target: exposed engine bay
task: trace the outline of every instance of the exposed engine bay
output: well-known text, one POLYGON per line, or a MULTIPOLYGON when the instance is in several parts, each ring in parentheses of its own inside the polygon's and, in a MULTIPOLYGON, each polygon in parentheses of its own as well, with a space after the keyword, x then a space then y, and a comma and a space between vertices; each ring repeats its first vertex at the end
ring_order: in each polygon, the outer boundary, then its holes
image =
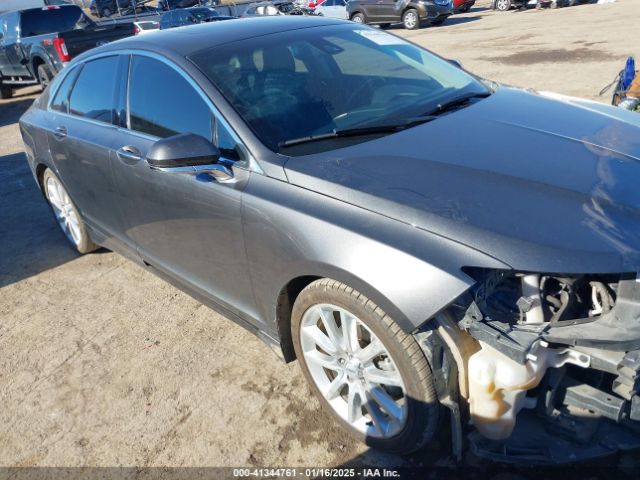
POLYGON ((459 352, 455 361, 459 384, 460 405, 468 405, 468 420, 475 430, 469 437, 472 449, 480 456, 511 462, 563 463, 605 455, 621 450, 640 447, 640 398, 637 393, 640 368, 640 282, 635 274, 601 275, 559 275, 471 269, 467 273, 478 281, 474 288, 456 301, 450 310, 457 328, 462 334, 473 338, 475 346, 459 352))

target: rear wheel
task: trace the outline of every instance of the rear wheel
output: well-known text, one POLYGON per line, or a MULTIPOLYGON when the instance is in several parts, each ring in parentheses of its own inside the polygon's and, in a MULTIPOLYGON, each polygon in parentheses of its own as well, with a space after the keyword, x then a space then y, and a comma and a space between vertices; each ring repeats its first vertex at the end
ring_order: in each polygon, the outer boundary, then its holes
POLYGON ((511 0, 496 0, 495 4, 495 8, 500 11, 507 11, 511 9, 512 4, 511 0))
POLYGON ((366 23, 366 21, 364 15, 361 13, 356 13, 351 17, 351 21, 362 24, 366 23))
POLYGON ((405 29, 412 30, 420 28, 420 21, 418 12, 414 9, 410 9, 405 11, 402 17, 403 24, 405 29))
POLYGON ((396 453, 408 453, 419 449, 434 437, 441 409, 436 397, 431 370, 422 351, 413 336, 404 333, 397 324, 368 298, 351 288, 335 280, 323 279, 314 282, 305 288, 297 298, 292 313, 292 336, 296 353, 305 376, 323 406, 350 434, 375 448, 396 453))
POLYGON ((90 239, 84 223, 79 213, 59 179, 50 169, 46 169, 43 175, 42 180, 43 188, 46 198, 52 209, 57 222, 59 226, 73 247, 80 253, 89 253, 99 247, 90 239))
POLYGON ((459 11, 462 13, 466 13, 470 11, 471 7, 470 5, 464 5, 459 11))
POLYGON ((47 88, 53 78, 53 74, 51 72, 50 68, 44 64, 40 64, 37 69, 37 73, 38 81, 44 91, 47 88))

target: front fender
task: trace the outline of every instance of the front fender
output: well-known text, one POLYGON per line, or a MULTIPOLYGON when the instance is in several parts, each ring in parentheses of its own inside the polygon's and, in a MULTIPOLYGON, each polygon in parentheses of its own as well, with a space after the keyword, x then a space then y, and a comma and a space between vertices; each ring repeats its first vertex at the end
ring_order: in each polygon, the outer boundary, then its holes
POLYGON ((476 250, 386 217, 293 185, 261 175, 253 175, 246 188, 243 203, 243 222, 248 258, 258 310, 268 326, 276 331, 276 300, 283 287, 294 279, 305 276, 328 277, 349 285, 367 296, 395 320, 404 331, 411 332, 446 307, 475 282, 461 271, 462 266, 482 266, 486 268, 509 268, 505 264, 476 250))

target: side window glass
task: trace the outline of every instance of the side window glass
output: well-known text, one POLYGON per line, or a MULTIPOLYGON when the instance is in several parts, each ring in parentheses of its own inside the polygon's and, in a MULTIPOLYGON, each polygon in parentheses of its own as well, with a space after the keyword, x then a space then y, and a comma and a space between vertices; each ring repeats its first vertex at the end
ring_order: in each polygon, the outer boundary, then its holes
POLYGON ((132 60, 130 74, 129 111, 129 125, 131 129, 157 137, 164 138, 183 133, 192 133, 200 135, 212 141, 212 112, 207 104, 187 80, 174 69, 162 62, 147 57, 134 55, 132 60))
POLYGON ((51 109, 59 112, 68 113, 69 109, 69 95, 79 71, 82 69, 79 66, 68 73, 62 82, 55 95, 51 104, 51 109))
POLYGON ((76 115, 107 123, 113 123, 115 107, 115 87, 117 82, 118 66, 118 56, 97 59, 86 63, 80 73, 70 96, 70 113, 76 115))

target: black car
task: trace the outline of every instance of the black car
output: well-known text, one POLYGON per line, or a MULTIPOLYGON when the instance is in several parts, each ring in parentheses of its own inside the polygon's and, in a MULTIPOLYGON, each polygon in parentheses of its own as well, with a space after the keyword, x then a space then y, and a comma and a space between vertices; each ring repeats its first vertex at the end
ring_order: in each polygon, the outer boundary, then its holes
POLYGON ((223 16, 213 8, 209 7, 193 7, 195 8, 190 8, 171 10, 163 14, 160 20, 160 29, 163 30, 178 27, 203 23, 235 19, 235 17, 227 16, 223 16))
POLYGON ((441 25, 453 13, 452 0, 351 0, 347 4, 347 12, 351 20, 357 23, 376 24, 383 26, 387 26, 393 23, 402 23, 406 29, 417 29, 424 25, 441 25))
POLYGON ((281 16, 205 24, 114 42, 77 57, 19 120, 28 164, 69 243, 80 253, 90 253, 101 245, 119 252, 255 333, 289 361, 296 359, 320 402, 347 431, 374 448, 407 453, 421 448, 450 426, 456 457, 467 443, 476 455, 513 462, 569 462, 640 446, 640 221, 640 115, 607 105, 495 84, 477 77, 418 46, 379 29, 323 17, 281 16), (464 141, 452 141, 453 131, 465 131, 464 141))

